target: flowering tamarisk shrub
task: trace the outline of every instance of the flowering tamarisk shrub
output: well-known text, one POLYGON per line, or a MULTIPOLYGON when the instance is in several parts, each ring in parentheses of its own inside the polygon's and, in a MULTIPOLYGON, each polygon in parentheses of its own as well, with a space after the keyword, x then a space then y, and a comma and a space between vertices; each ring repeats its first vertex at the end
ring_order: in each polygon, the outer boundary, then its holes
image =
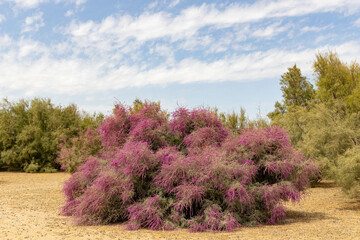
POLYGON ((129 113, 128 109, 124 106, 120 105, 116 105, 114 109, 113 108, 113 113, 111 117, 106 118, 99 128, 99 132, 101 133, 102 137, 102 144, 104 148, 110 150, 116 147, 118 147, 124 144, 126 138, 129 132, 130 128, 130 124, 129 113))
POLYGON ((87 156, 64 186, 66 202, 62 209, 63 215, 72 216, 78 224, 102 224, 127 222, 127 228, 133 230, 141 228, 148 228, 156 230, 168 230, 178 228, 187 228, 191 231, 230 231, 242 225, 275 224, 285 219, 284 201, 299 201, 302 193, 309 184, 309 179, 317 174, 318 170, 314 163, 292 148, 285 131, 276 127, 243 130, 239 135, 231 135, 229 131, 214 114, 202 109, 189 110, 181 107, 173 113, 171 118, 161 110, 158 104, 144 102, 139 109, 116 105, 113 115, 107 118, 98 130, 102 144, 101 150, 94 156, 87 156))

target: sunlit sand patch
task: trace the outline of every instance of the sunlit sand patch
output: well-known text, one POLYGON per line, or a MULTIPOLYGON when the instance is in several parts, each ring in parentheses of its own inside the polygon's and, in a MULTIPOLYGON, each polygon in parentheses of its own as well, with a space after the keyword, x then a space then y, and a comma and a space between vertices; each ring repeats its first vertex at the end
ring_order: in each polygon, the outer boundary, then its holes
POLYGON ((117 224, 105 226, 75 226, 70 218, 59 215, 60 208, 65 201, 61 192, 63 182, 71 176, 65 173, 45 174, 35 174, 0 172, 0 235, 2 240, 27 239, 97 239, 101 240, 114 239, 267 239, 360 239, 360 199, 348 199, 331 181, 323 181, 318 187, 309 189, 303 200, 297 204, 287 203, 287 218, 283 224, 272 226, 240 227, 236 231, 224 233, 220 232, 190 233, 185 230, 165 231, 154 231, 142 229, 137 231, 126 231, 125 227, 117 224))

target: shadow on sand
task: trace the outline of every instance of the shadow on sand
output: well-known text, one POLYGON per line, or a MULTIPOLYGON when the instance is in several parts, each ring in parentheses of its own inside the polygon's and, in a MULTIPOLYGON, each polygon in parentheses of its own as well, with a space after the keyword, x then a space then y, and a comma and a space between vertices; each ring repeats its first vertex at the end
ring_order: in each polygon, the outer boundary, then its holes
POLYGON ((306 222, 306 223, 317 220, 331 219, 335 219, 335 218, 327 216, 327 215, 321 212, 311 212, 299 211, 287 210, 286 213, 286 219, 283 224, 288 225, 286 224, 290 224, 302 222, 306 222))
POLYGON ((333 188, 337 187, 334 181, 329 181, 323 180, 323 181, 316 183, 315 187, 318 188, 333 188))
POLYGON ((339 207, 338 209, 341 210, 359 211, 360 211, 360 199, 353 199, 355 200, 351 200, 343 204, 344 206, 339 207))

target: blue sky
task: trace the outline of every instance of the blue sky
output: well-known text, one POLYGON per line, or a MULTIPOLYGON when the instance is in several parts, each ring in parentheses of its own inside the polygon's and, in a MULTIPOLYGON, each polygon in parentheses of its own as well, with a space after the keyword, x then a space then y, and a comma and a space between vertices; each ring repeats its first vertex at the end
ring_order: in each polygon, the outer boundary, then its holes
POLYGON ((163 107, 171 111, 180 106, 194 107, 201 106, 217 107, 224 112, 238 111, 243 106, 252 119, 260 111, 264 115, 271 111, 276 100, 282 99, 279 84, 280 76, 296 63, 307 78, 312 79, 312 65, 316 53, 331 50, 336 51, 341 59, 349 63, 360 57, 360 0, 329 0, 227 1, 165 0, 145 1, 105 0, 0 0, 0 97, 15 100, 22 98, 49 97, 56 104, 66 105, 75 102, 80 108, 90 112, 110 113, 114 102, 119 101, 129 105, 136 98, 161 101, 163 107))

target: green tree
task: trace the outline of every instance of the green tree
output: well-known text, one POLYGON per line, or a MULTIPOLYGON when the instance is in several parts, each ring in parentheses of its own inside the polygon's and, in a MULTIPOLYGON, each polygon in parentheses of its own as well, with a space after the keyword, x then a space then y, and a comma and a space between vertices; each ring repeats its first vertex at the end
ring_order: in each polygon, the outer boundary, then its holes
POLYGON ((286 106, 294 105, 299 106, 306 106, 310 100, 313 100, 315 92, 313 86, 307 79, 305 76, 302 76, 301 71, 295 64, 292 68, 288 68, 288 72, 281 75, 280 83, 283 99, 284 99, 283 104, 286 106))
POLYGON ((301 70, 295 64, 292 68, 288 68, 288 71, 281 76, 280 83, 282 94, 283 99, 283 103, 277 102, 275 104, 275 110, 267 115, 271 119, 275 119, 278 115, 282 115, 288 111, 289 107, 294 106, 303 106, 301 107, 307 106, 310 100, 314 99, 315 91, 312 84, 308 81, 306 77, 301 74, 301 70))
POLYGON ((339 165, 339 157, 345 153, 349 149, 354 147, 360 136, 357 130, 356 124, 358 123, 360 119, 355 118, 350 118, 344 114, 340 114, 334 109, 329 109, 323 102, 315 105, 312 109, 303 115, 302 118, 306 124, 304 126, 303 139, 297 143, 297 147, 308 156, 317 159, 319 164, 320 164, 323 172, 323 176, 330 178, 334 178, 339 165))
POLYGON ((283 95, 283 103, 276 102, 274 111, 268 115, 272 119, 271 124, 277 124, 287 129, 293 143, 297 149, 302 151, 306 155, 316 159, 322 170, 323 177, 333 179, 348 193, 353 196, 359 196, 360 183, 359 174, 359 169, 360 163, 358 158, 360 142, 360 66, 355 62, 349 65, 341 61, 336 53, 329 51, 330 52, 317 54, 313 65, 314 69, 315 82, 317 89, 313 90, 312 85, 306 84, 302 86, 294 83, 307 82, 305 78, 301 76, 300 70, 297 70, 295 66, 282 76, 280 84, 283 95))
POLYGON ((333 107, 340 102, 344 102, 344 107, 347 107, 351 112, 360 111, 359 105, 360 93, 360 66, 355 62, 348 66, 340 60, 337 54, 330 51, 330 52, 316 55, 316 59, 314 63, 314 73, 316 77, 315 82, 318 89, 316 94, 320 101, 328 105, 329 107, 333 107))

